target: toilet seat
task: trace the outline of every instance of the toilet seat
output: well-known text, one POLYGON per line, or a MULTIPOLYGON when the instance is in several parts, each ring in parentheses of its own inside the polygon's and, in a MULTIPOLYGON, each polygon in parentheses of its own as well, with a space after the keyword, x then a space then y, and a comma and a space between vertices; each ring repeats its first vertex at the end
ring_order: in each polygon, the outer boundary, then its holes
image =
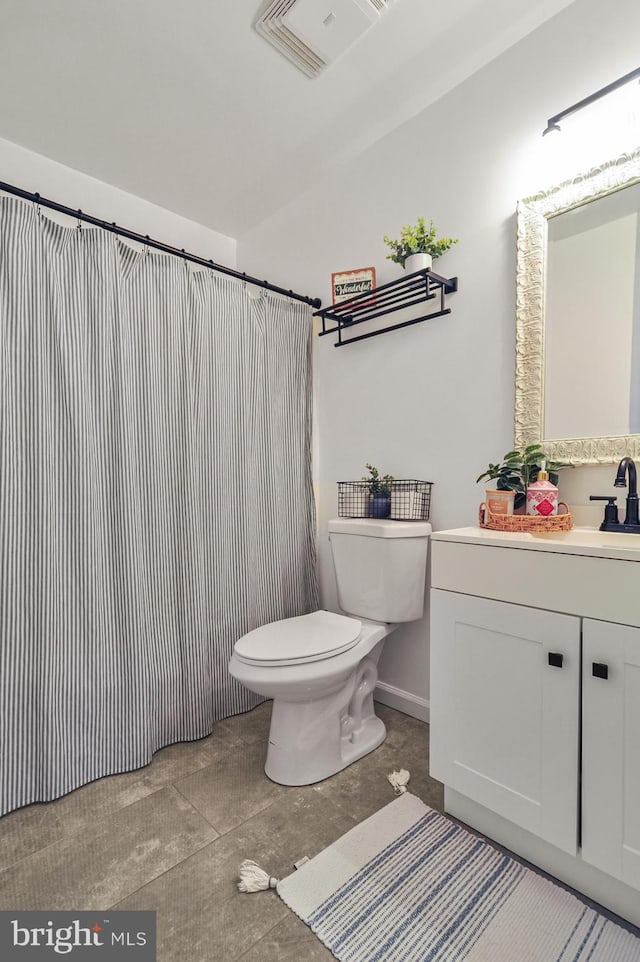
POLYGON ((359 620, 319 609, 309 614, 269 623, 251 631, 237 641, 234 650, 238 659, 247 664, 261 666, 294 665, 320 661, 340 654, 354 647, 358 641, 361 633, 362 625, 359 620))

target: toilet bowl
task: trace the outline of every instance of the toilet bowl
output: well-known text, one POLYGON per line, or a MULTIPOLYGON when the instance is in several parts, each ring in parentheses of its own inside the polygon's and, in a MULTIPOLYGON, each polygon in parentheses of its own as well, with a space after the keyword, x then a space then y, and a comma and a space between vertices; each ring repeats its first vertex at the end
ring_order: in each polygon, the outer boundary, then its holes
POLYGON ((379 746, 387 735, 382 721, 375 715, 373 697, 378 675, 377 665, 385 640, 401 621, 413 620, 422 615, 430 524, 424 523, 340 519, 328 523, 340 605, 348 615, 321 610, 260 626, 237 640, 229 666, 230 675, 251 690, 273 700, 265 773, 271 780, 284 785, 306 785, 325 779, 379 746))
POLYGON ((358 620, 319 609, 309 614, 265 625, 239 639, 231 659, 229 673, 249 689, 274 700, 265 772, 273 781, 286 785, 311 784, 339 771, 383 742, 386 733, 383 722, 375 716, 372 696, 377 680, 377 664, 384 639, 397 626, 358 620), (295 640, 301 641, 300 656, 296 657, 295 640))

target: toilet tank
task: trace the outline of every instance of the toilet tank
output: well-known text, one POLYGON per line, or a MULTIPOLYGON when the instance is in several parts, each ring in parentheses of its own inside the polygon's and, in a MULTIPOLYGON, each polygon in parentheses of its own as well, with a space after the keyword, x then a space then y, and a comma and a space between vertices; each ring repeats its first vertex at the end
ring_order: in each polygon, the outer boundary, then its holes
POLYGON ((401 622, 417 620, 423 616, 427 558, 431 525, 427 522, 403 522, 372 519, 355 519, 341 518, 329 521, 328 529, 337 584, 339 605, 345 613, 382 622, 401 622))

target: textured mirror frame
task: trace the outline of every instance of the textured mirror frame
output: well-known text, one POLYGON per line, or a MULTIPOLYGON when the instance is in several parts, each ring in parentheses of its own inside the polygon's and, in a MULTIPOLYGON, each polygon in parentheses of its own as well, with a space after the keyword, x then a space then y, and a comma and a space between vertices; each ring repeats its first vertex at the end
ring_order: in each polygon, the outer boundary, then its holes
POLYGON ((542 442, 549 458, 580 464, 613 463, 625 456, 640 457, 640 435, 556 439, 544 438, 544 353, 545 275, 547 244, 547 220, 551 217, 597 199, 609 193, 640 182, 640 150, 623 155, 571 180, 518 202, 517 209, 516 328, 515 409, 515 448, 520 449, 528 444, 542 442))

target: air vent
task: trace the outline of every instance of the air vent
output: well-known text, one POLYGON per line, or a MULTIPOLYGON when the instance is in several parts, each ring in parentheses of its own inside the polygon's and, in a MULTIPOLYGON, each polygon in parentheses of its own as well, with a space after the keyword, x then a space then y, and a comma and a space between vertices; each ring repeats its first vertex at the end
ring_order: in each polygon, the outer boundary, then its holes
POLYGON ((315 77, 338 58, 362 36, 380 17, 395 0, 274 0, 255 24, 256 30, 308 76, 315 77))

